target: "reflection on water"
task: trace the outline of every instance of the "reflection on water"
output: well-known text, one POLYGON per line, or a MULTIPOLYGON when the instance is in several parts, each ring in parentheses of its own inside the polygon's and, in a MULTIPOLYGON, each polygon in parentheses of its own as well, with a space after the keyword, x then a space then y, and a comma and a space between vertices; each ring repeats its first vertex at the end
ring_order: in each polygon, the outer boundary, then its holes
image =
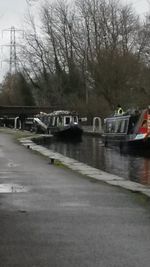
POLYGON ((135 153, 120 153, 119 149, 113 148, 104 147, 102 142, 100 138, 94 137, 84 136, 81 142, 65 142, 57 141, 54 139, 51 140, 51 143, 47 144, 46 147, 62 154, 65 156, 73 158, 77 160, 85 163, 92 166, 110 173, 115 174, 130 180, 144 184, 150 185, 150 152, 146 155, 142 155, 135 153))

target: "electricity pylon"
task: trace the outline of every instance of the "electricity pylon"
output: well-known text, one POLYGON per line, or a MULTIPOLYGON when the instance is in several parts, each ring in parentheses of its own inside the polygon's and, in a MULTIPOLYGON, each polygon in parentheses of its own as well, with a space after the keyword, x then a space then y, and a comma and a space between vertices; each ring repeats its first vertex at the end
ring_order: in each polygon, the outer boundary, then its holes
POLYGON ((4 60, 8 62, 9 62, 9 70, 10 74, 18 72, 17 71, 17 55, 16 48, 18 45, 16 43, 16 32, 23 32, 23 30, 17 29, 13 26, 9 29, 4 30, 1 32, 6 32, 6 31, 10 33, 10 44, 6 45, 2 45, 5 46, 5 47, 8 46, 10 47, 10 55, 9 60, 4 60))

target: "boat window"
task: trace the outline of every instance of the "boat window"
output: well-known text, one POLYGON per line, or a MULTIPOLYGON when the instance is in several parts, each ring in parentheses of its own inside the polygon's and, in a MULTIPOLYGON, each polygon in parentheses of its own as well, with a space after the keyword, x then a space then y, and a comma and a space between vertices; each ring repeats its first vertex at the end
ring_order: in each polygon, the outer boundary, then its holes
POLYGON ((115 133, 119 133, 121 128, 121 120, 116 120, 115 129, 115 133))
POLYGON ((127 128, 128 122, 127 120, 122 120, 120 129, 120 133, 126 133, 127 132, 127 128))
POLYGON ((53 117, 52 126, 56 126, 56 117, 53 117))
POLYGON ((127 131, 128 123, 128 119, 126 119, 120 120, 122 119, 116 121, 115 130, 116 133, 126 133, 127 131))
POLYGON ((57 124, 58 126, 62 126, 62 121, 63 123, 62 118, 60 115, 57 119, 57 124))
POLYGON ((70 117, 68 116, 66 117, 65 118, 65 123, 66 125, 70 124, 70 117))
POLYGON ((47 123, 48 127, 52 125, 52 118, 48 116, 48 118, 47 123))
POLYGON ((129 134, 132 134, 133 133, 139 118, 139 116, 132 116, 134 117, 130 117, 128 131, 129 134))
POLYGON ((52 124, 52 118, 50 117, 48 117, 48 124, 52 124))
POLYGON ((78 117, 76 116, 73 117, 74 122, 78 123, 76 122, 78 122, 78 117))
POLYGON ((57 117, 56 121, 56 123, 57 121, 56 126, 59 126, 59 117, 57 117))
POLYGON ((107 133, 111 133, 115 132, 115 121, 113 120, 110 120, 106 121, 106 131, 107 133))

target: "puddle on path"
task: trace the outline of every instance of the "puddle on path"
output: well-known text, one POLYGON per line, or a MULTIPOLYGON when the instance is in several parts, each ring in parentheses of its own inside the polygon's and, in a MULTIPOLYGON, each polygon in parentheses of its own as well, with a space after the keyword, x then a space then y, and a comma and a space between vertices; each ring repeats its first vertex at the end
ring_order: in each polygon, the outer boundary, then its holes
POLYGON ((30 191, 27 189, 28 188, 17 184, 0 184, 0 193, 17 193, 30 191))

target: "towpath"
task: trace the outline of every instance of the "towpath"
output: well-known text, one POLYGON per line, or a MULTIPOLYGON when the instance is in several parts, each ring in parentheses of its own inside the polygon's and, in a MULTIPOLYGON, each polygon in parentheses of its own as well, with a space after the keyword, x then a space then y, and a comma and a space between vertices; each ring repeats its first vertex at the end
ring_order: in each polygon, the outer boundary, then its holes
POLYGON ((139 194, 117 187, 112 186, 92 179, 61 166, 51 165, 49 159, 40 155, 21 145, 14 141, 12 135, 0 133, 0 267, 111 267, 150 267, 150 215, 149 200, 145 197, 139 194))

